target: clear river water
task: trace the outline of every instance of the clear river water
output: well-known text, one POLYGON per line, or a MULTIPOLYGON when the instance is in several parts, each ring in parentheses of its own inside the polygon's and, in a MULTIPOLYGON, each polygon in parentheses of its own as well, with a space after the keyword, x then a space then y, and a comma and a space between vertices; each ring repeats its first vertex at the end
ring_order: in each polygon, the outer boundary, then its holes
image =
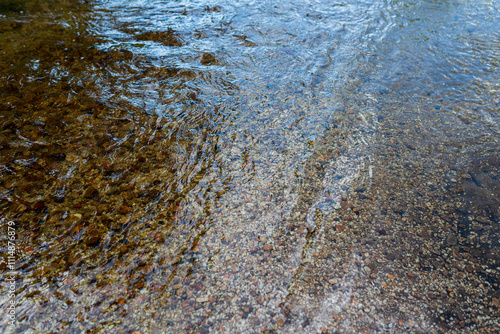
POLYGON ((1 333, 499 333, 500 322, 500 3, 495 0, 344 0, 340 1, 164 0, 53 0, 0 0, 0 211, 1 333))

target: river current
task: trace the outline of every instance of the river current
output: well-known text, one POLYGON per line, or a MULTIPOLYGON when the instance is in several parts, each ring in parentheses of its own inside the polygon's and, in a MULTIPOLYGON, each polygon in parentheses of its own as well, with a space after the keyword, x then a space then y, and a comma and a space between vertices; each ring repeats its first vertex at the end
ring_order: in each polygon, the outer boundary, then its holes
POLYGON ((495 332, 499 330, 500 196, 500 5, 497 1, 423 0, 325 1, 205 1, 115 0, 41 2, 13 0, 0 2, 0 212, 2 220, 2 332, 9 333, 347 333, 396 333, 495 332), (9 306, 15 300, 15 325, 9 324, 9 306), (15 277, 15 293, 11 294, 8 277, 15 277))

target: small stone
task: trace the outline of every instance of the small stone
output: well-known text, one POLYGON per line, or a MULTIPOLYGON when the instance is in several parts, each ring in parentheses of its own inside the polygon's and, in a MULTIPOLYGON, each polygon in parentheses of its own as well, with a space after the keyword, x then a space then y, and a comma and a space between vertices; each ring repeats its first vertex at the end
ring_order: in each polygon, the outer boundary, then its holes
POLYGON ((395 278, 393 275, 389 274, 387 276, 388 279, 394 280, 395 278))
POLYGON ((264 300, 264 298, 262 295, 257 298, 257 302, 260 304, 263 304, 264 300))
POLYGON ((123 254, 127 253, 128 249, 128 246, 127 245, 123 245, 120 247, 120 251, 122 255, 123 254))
POLYGON ((66 158, 66 154, 64 153, 55 153, 47 156, 48 159, 55 161, 64 161, 66 158))
POLYGON ((489 224, 489 223, 488 219, 487 219, 483 217, 479 216, 476 218, 476 222, 477 221, 483 224, 489 224))
POLYGON ((27 210, 27 206, 21 203, 16 203, 15 207, 14 205, 14 210, 18 212, 22 212, 21 213, 27 210))
POLYGON ((128 213, 133 210, 130 207, 123 205, 118 209, 118 213, 123 215, 128 213))
POLYGON ((214 56, 210 53, 204 53, 201 60, 201 64, 204 65, 208 65, 215 64, 216 60, 214 56))
POLYGON ((380 229, 377 230, 378 234, 382 236, 388 235, 387 234, 387 233, 385 229, 380 228, 380 229))
POLYGON ((136 284, 136 288, 139 290, 143 288, 145 284, 144 285, 144 280, 140 279, 142 280, 139 280, 136 284))
POLYGON ((465 269, 466 269, 467 272, 471 273, 475 270, 474 269, 472 265, 468 264, 465 269))
POLYGON ((336 225, 336 228, 338 232, 342 232, 344 229, 345 228, 341 225, 336 225))
POLYGON ((446 241, 448 245, 453 246, 457 245, 458 241, 457 237, 452 233, 450 233, 447 238, 446 241))
POLYGON ((161 232, 157 232, 154 237, 154 240, 157 242, 163 242, 164 240, 163 236, 161 232))
POLYGON ((93 187, 94 186, 89 186, 84 193, 84 197, 88 199, 96 198, 100 195, 99 194, 98 190, 93 187))
POLYGON ((208 299, 208 301, 212 303, 216 302, 216 298, 212 296, 211 295, 208 299))
POLYGON ((96 235, 92 235, 85 239, 85 244, 90 247, 90 246, 94 246, 98 244, 100 241, 100 236, 96 235))
POLYGON ((272 251, 273 249, 274 248, 270 245, 266 245, 263 247, 264 251, 272 251))
POLYGON ((134 36, 135 39, 142 41, 154 41, 162 44, 166 46, 182 46, 182 41, 173 30, 169 28, 167 31, 147 31, 143 33, 134 36))
POLYGON ((402 207, 404 206, 398 205, 394 205, 393 207, 393 211, 396 213, 403 214, 406 210, 402 207))
POLYGON ((391 252, 390 252, 386 254, 386 258, 391 261, 392 261, 396 259, 396 254, 391 252))
POLYGON ((45 201, 39 200, 41 201, 37 201, 33 206, 33 210, 37 212, 45 212, 47 208, 44 202, 45 201))
POLYGON ((198 297, 200 298, 196 298, 196 302, 201 303, 207 302, 208 301, 208 297, 198 297))
POLYGON ((37 181, 39 181, 43 179, 42 175, 38 174, 33 174, 29 173, 31 174, 26 175, 25 179, 28 181, 32 182, 37 181))
POLYGON ((67 262, 67 264, 71 266, 77 262, 80 258, 79 254, 73 253, 68 257, 67 262))
POLYGON ((483 235, 480 237, 480 241, 483 243, 488 243, 489 240, 488 235, 483 235))
POLYGON ((347 210, 347 209, 352 207, 352 204, 348 202, 346 201, 348 200, 344 201, 341 204, 342 211, 343 210, 347 210))

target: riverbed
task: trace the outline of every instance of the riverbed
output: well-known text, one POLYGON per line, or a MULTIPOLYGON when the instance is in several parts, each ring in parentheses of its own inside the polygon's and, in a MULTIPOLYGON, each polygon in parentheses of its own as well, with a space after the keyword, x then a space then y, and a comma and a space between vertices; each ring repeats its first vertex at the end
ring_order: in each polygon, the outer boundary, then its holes
POLYGON ((424 0, 420 1, 263 1, 57 0, 49 3, 13 0, 0 2, 0 189, 2 305, 2 333, 495 333, 500 331, 500 144, 500 4, 495 1, 424 0), (10 325, 9 308, 15 300, 15 322, 10 325))

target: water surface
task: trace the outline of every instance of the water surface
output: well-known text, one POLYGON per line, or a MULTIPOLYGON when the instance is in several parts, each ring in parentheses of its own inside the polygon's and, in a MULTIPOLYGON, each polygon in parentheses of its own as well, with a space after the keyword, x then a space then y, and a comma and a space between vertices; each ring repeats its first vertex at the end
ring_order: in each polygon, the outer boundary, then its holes
MULTIPOLYGON (((0 122, 1 216, 16 223, 17 326, 1 323, 6 332, 97 332, 121 333, 296 332, 436 332, 498 330, 499 197, 499 99, 500 7, 496 1, 425 1, 266 2, 260 1, 96 1, 91 3, 18 1, 0 3, 0 64, 2 81, 0 122)), ((8 306, 8 295, 2 294, 2 309, 8 306)))

